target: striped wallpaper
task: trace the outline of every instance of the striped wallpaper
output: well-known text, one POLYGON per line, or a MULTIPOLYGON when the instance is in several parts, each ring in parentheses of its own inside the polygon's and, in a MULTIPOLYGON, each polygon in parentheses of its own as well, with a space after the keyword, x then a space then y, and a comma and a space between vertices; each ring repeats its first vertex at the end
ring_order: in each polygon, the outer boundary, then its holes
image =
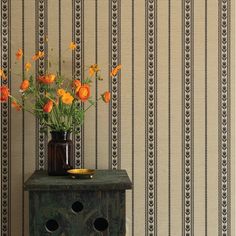
MULTIPOLYGON (((53 68, 61 74, 84 80, 84 66, 97 63, 101 66, 104 80, 103 84, 95 77, 92 92, 95 99, 107 88, 113 93, 110 105, 99 104, 94 110, 90 110, 82 127, 74 127, 79 130, 79 135, 73 135, 75 167, 122 169, 126 169, 133 183, 133 190, 127 192, 127 236, 217 236, 234 236, 234 164, 234 36, 234 1, 224 0, 70 0, 1 0, 1 49, 0 53, 1 65, 9 79, 0 83, 9 86, 15 95, 24 74, 24 63, 38 50, 47 52, 54 63, 53 68), (108 72, 119 64, 123 64, 121 73, 111 79, 108 72), (19 47, 24 51, 23 61, 15 64, 15 53, 19 47), (64 51, 73 40, 78 46, 73 54, 64 51), (45 44, 45 37, 50 41, 45 44)), ((1 236, 28 236, 28 194, 23 192, 23 183, 35 169, 47 169, 47 143, 49 138, 40 132, 41 122, 25 112, 15 112, 8 103, 1 103, 1 236)), ((35 65, 34 72, 36 76, 47 70, 48 58, 43 58, 35 65)))

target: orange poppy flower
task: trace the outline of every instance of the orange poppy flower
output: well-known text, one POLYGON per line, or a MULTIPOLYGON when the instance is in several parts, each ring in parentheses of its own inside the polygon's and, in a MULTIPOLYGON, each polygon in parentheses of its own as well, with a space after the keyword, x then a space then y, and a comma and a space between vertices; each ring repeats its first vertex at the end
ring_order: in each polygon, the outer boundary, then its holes
POLYGON ((118 65, 118 66, 114 68, 110 74, 112 76, 116 76, 120 69, 121 69, 121 65, 118 65))
POLYGON ((39 59, 44 57, 44 52, 39 51, 39 52, 36 53, 32 58, 33 61, 35 61, 39 59))
POLYGON ((76 48, 76 44, 73 42, 71 42, 69 46, 69 47, 71 50, 75 50, 76 48))
POLYGON ((0 101, 2 102, 6 102, 7 101, 10 94, 9 91, 8 87, 4 86, 0 86, 0 101))
POLYGON ((51 84, 55 81, 56 77, 57 76, 53 74, 49 74, 45 76, 40 76, 38 79, 41 83, 46 84, 51 84))
POLYGON ((50 113, 53 107, 53 103, 50 99, 43 107, 43 111, 47 113, 50 113))
POLYGON ((6 80, 7 78, 3 70, 1 68, 0 70, 0 78, 1 76, 3 80, 6 80))
POLYGON ((57 91, 57 95, 60 97, 64 95, 66 92, 64 89, 58 89, 57 91))
POLYGON ((65 93, 62 97, 61 99, 63 103, 68 105, 72 104, 72 103, 74 99, 74 97, 69 93, 65 93))
POLYGON ((72 83, 72 87, 76 90, 76 93, 81 86, 81 84, 80 80, 76 80, 78 79, 74 80, 72 83))
POLYGON ((23 108, 22 107, 19 103, 16 103, 18 102, 14 100, 14 102, 13 100, 11 104, 12 106, 12 107, 16 109, 18 111, 19 111, 23 108))
POLYGON ((17 53, 16 51, 16 56, 17 60, 20 60, 22 58, 23 54, 23 53, 22 49, 18 49, 17 53))
POLYGON ((94 64, 90 66, 89 71, 89 75, 92 77, 94 74, 95 73, 99 71, 98 65, 96 64, 94 64))
POLYGON ((29 80, 26 80, 22 81, 22 82, 20 86, 20 92, 24 92, 28 89, 30 85, 29 80))
POLYGON ((90 89, 89 85, 85 84, 86 85, 82 85, 79 90, 78 90, 76 94, 82 102, 85 102, 90 96, 90 89))
POLYGON ((102 98, 105 103, 108 103, 110 101, 111 97, 111 93, 108 91, 106 91, 106 92, 102 94, 102 98))
POLYGON ((30 69, 32 65, 30 64, 32 63, 27 62, 25 65, 25 70, 28 72, 30 69))

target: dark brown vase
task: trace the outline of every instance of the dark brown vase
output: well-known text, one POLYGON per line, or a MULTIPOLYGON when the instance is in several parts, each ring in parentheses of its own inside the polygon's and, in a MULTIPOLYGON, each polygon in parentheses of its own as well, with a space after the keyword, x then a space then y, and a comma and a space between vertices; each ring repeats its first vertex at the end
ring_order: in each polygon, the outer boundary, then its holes
POLYGON ((52 131, 51 134, 52 139, 49 141, 48 146, 48 174, 51 175, 67 175, 67 170, 73 168, 74 164, 73 163, 73 153, 72 155, 73 149, 73 144, 71 140, 70 139, 70 133, 68 132, 64 132, 52 131))

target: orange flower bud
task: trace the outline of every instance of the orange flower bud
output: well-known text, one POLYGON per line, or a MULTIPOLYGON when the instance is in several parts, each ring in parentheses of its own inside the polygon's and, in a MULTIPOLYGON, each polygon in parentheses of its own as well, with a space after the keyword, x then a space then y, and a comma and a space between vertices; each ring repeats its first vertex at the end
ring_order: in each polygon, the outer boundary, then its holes
POLYGON ((23 53, 22 49, 18 49, 17 53, 16 51, 16 56, 17 60, 20 60, 22 58, 23 54, 23 53))
POLYGON ((73 80, 72 85, 72 86, 76 91, 76 93, 81 86, 81 84, 80 80, 73 80))
POLYGON ((46 84, 51 84, 55 81, 56 77, 57 76, 53 74, 49 74, 45 76, 40 76, 38 79, 41 83, 46 84))
POLYGON ((53 103, 50 99, 43 107, 43 111, 47 113, 50 113, 53 107, 53 103))
POLYGON ((23 80, 20 86, 20 92, 24 92, 29 88, 30 84, 28 80, 24 80, 24 82, 23 80))
POLYGON ((72 103, 74 99, 74 97, 69 93, 65 93, 62 97, 61 99, 63 103, 68 105, 72 104, 72 103))
POLYGON ((73 42, 71 42, 69 46, 69 47, 71 50, 75 50, 76 48, 76 44, 73 42))
POLYGON ((6 80, 7 78, 3 70, 1 68, 0 70, 0 78, 1 76, 3 80, 6 80))
POLYGON ((60 97, 64 95, 66 92, 64 89, 58 89, 57 91, 57 95, 60 97))
POLYGON ((86 85, 82 85, 79 90, 78 90, 76 94, 82 102, 85 102, 90 96, 90 89, 89 85, 85 84, 86 85))
POLYGON ((103 93, 102 98, 105 103, 108 103, 110 101, 111 97, 111 93, 109 91, 105 91, 107 92, 103 93))
POLYGON ((4 86, 0 86, 0 101, 2 102, 6 102, 7 101, 10 94, 9 91, 8 87, 4 86))
POLYGON ((112 76, 116 76, 120 69, 121 69, 121 65, 119 65, 113 69, 110 75, 112 76))
POLYGON ((39 51, 39 52, 36 53, 32 58, 33 61, 35 61, 39 59, 44 57, 44 52, 39 51))
POLYGON ((12 107, 16 109, 18 111, 19 111, 23 108, 22 107, 21 105, 17 103, 18 102, 14 100, 14 102, 13 100, 11 104, 12 106, 12 107))
POLYGON ((29 71, 31 67, 31 63, 27 62, 25 65, 25 70, 28 72, 29 71))
POLYGON ((90 66, 89 71, 89 75, 92 77, 94 74, 95 73, 99 71, 98 65, 96 64, 94 64, 90 66))

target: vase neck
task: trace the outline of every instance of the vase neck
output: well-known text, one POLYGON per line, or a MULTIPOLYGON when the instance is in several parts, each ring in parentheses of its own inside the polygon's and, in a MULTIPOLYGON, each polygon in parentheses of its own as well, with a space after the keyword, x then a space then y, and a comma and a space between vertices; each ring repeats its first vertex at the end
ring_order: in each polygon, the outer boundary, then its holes
POLYGON ((51 133, 52 140, 61 141, 65 141, 70 139, 70 132, 64 131, 53 131, 49 132, 51 133))

